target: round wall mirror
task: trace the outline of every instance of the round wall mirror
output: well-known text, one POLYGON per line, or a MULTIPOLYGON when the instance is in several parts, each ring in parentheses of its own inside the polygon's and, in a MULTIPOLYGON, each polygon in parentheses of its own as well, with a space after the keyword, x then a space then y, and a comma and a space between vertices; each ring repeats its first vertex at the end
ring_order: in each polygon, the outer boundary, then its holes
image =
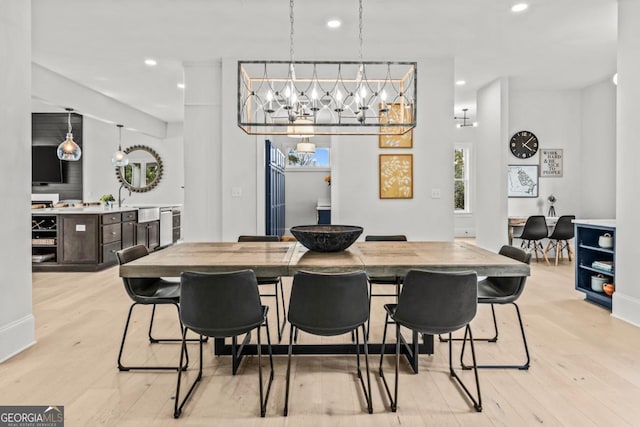
POLYGON ((147 192, 157 186, 161 178, 163 171, 163 166, 161 158, 156 151, 147 146, 139 145, 134 145, 123 150, 127 155, 129 159, 129 163, 125 166, 115 168, 118 180, 126 186, 130 190, 134 192, 147 192))

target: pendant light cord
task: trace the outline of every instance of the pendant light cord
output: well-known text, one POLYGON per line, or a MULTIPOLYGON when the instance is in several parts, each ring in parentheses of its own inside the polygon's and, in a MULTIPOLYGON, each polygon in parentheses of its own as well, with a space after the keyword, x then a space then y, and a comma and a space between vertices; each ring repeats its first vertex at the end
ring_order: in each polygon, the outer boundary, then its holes
POLYGON ((359 0, 359 55, 360 61, 362 64, 363 60, 363 0, 359 0))
POLYGON ((68 133, 72 133, 71 118, 71 111, 73 110, 68 110, 68 133))
POLYGON ((290 61, 291 65, 293 64, 294 60, 294 0, 290 0, 289 4, 290 6, 290 15, 289 13, 290 21, 290 61))

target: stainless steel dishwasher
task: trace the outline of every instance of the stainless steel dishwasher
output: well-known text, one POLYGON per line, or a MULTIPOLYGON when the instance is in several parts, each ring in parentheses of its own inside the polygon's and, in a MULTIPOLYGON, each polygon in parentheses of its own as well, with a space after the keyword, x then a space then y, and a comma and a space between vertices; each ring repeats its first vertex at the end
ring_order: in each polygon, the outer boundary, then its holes
POLYGON ((173 224, 172 207, 164 207, 160 209, 160 247, 163 247, 171 245, 173 241, 173 224))

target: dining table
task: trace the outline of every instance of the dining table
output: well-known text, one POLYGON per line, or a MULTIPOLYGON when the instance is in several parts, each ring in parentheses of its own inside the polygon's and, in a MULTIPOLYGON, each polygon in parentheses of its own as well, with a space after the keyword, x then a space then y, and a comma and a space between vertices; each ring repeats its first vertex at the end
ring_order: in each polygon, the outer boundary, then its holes
MULTIPOLYGON (((358 241, 345 250, 338 252, 316 252, 308 250, 300 242, 181 242, 120 266, 120 277, 178 277, 185 271, 212 273, 228 272, 249 269, 260 277, 292 276, 299 271, 326 273, 339 273, 357 271, 364 271, 370 276, 404 276, 409 270, 418 269, 437 271, 474 271, 480 276, 499 276, 503 277, 526 276, 530 274, 529 265, 498 254, 464 241, 423 241, 377 242, 358 241)), ((256 344, 250 344, 250 334, 247 334, 239 347, 235 336, 229 340, 217 337, 214 341, 214 355, 232 355, 234 372, 244 355, 257 354, 256 344)), ((433 354, 433 335, 422 335, 422 341, 415 332, 410 343, 403 339, 402 352, 408 359, 414 371, 418 372, 418 354, 433 354)), ((296 344, 293 348, 293 354, 356 354, 354 344, 328 343, 296 344)), ((369 353, 395 353, 395 344, 368 343, 369 353)), ((273 354, 287 354, 288 344, 273 344, 272 348, 273 354)))

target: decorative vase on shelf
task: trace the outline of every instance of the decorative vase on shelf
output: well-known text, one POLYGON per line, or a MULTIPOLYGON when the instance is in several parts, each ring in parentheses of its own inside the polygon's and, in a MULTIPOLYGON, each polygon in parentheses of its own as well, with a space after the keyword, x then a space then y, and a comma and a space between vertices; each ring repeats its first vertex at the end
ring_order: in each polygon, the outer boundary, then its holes
POLYGON ((550 205, 547 217, 556 217, 556 213, 555 211, 554 204, 557 200, 555 196, 552 194, 548 196, 547 200, 549 201, 550 205))

